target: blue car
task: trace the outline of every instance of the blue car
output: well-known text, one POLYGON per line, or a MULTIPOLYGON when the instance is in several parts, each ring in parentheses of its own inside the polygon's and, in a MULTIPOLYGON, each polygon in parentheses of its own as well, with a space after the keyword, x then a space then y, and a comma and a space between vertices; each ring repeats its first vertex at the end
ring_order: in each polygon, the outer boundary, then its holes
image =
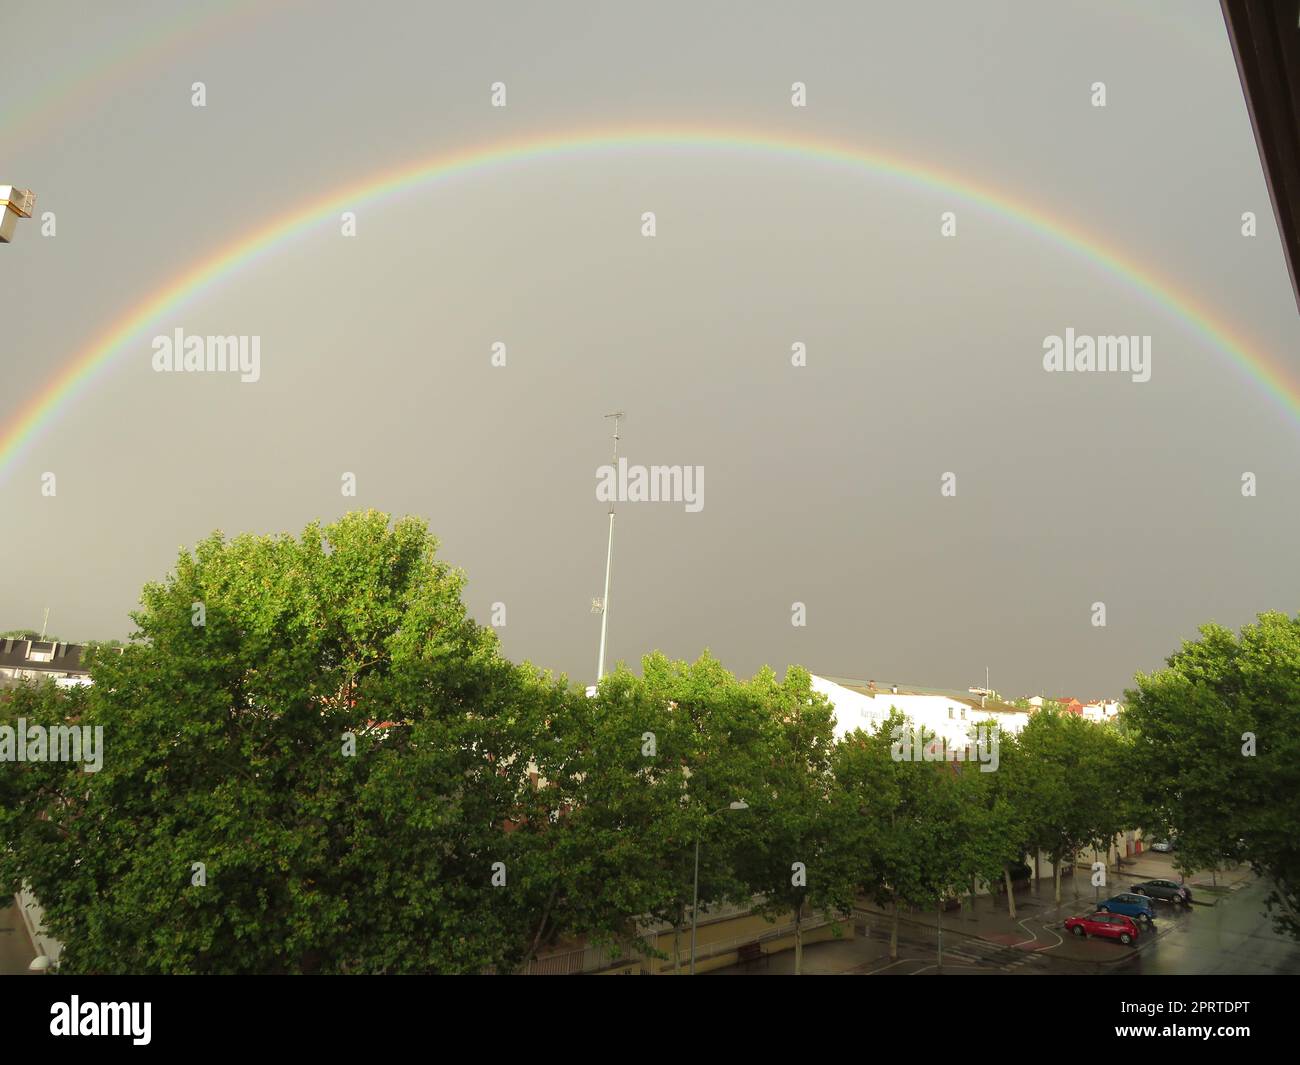
POLYGON ((1153 923, 1155 919, 1154 907, 1150 898, 1132 893, 1122 893, 1101 902, 1097 907, 1099 911, 1125 915, 1146 925, 1153 923))

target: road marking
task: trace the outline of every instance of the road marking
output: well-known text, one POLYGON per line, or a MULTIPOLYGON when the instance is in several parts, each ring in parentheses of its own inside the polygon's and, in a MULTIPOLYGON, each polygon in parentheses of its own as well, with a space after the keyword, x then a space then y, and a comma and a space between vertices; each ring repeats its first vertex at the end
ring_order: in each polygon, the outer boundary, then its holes
MULTIPOLYGON (((908 975, 919 975, 931 969, 936 969, 940 967, 936 964, 932 963, 917 971, 908 975)), ((945 968, 980 968, 979 966, 965 965, 946 965, 945 968)))
MULTIPOLYGON (((1043 931, 1055 937, 1057 941, 1056 944, 1039 946, 1035 948, 1035 952, 1044 952, 1049 951, 1063 945, 1064 939, 1060 935, 1050 928, 1040 918, 1040 923, 1043 927, 1043 931)), ((1037 943, 1037 935, 1033 938, 1037 943)), ((1031 931, 1027 927, 1025 931, 1031 931)))
POLYGON ((905 959, 899 959, 886 965, 879 969, 868 971, 862 975, 874 975, 882 972, 897 965, 912 962, 918 962, 923 959, 903 958, 905 959))

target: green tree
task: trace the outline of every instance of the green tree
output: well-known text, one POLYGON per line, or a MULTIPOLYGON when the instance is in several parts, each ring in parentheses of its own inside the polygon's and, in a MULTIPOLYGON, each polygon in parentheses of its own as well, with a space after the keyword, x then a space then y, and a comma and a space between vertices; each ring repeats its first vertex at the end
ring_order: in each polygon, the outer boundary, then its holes
MULTIPOLYGON (((896 712, 873 733, 856 730, 840 743, 833 759, 835 787, 831 803, 834 832, 834 867, 840 891, 847 882, 881 906, 889 905, 892 912, 890 956, 896 959, 899 915, 902 909, 940 907, 969 883, 985 829, 982 810, 968 801, 980 784, 976 767, 917 757, 910 740, 912 724, 896 712)), ((921 748, 935 739, 934 734, 921 730, 921 748)))
POLYGON ((1015 904, 1010 866, 1023 860, 1029 812, 1016 785, 1016 770, 1021 756, 1016 737, 1000 728, 994 718, 977 723, 975 736, 985 749, 985 757, 975 762, 965 761, 959 782, 965 794, 962 800, 968 811, 970 834, 965 847, 967 868, 972 882, 971 900, 973 908, 976 883, 983 881, 994 894, 999 882, 1005 882, 1009 917, 1016 917, 1015 904), (989 757, 996 744, 996 761, 989 757))
POLYGON ((576 696, 548 722, 546 741, 537 747, 536 765, 551 805, 561 812, 549 841, 550 871, 546 893, 553 930, 582 936, 605 946, 629 946, 637 935, 633 919, 647 914, 669 920, 677 931, 678 946, 676 964, 680 964, 680 935, 690 901, 690 841, 696 823, 689 800, 689 766, 697 756, 695 733, 685 713, 677 713, 669 697, 621 665, 601 683, 595 697, 576 696))
POLYGON ((1045 852, 1054 866, 1054 899, 1061 903, 1061 863, 1074 857, 1084 845, 1101 845, 1110 816, 1105 807, 1116 800, 1102 769, 1105 763, 1098 750, 1105 741, 1101 737, 1102 728, 1072 713, 1044 709, 1033 716, 1018 737, 1021 773, 1018 783, 1021 807, 1028 815, 1027 839, 1032 848, 1045 852))
POLYGON ((1035 821, 1031 781, 1032 767, 1026 758, 1016 735, 999 729, 997 769, 988 775, 986 798, 992 830, 991 839, 994 843, 989 859, 997 858, 997 869, 989 868, 985 875, 991 885, 1000 878, 1006 891, 1008 915, 1013 919, 1017 916, 1011 867, 1024 861, 1035 821))
POLYGON ((87 691, 21 688, 0 709, 6 719, 70 720, 104 728, 103 770, 89 775, 66 763, 0 765, 0 891, 28 882, 45 907, 47 926, 65 945, 62 968, 75 972, 470 972, 519 965, 534 944, 550 881, 546 842, 555 820, 528 769, 544 721, 564 709, 565 688, 501 658, 493 632, 476 626, 460 602, 464 576, 436 559, 436 542, 421 523, 370 512, 307 528, 301 537, 213 536, 179 557, 173 574, 144 588, 134 641, 121 653, 90 653, 94 686, 87 691))
POLYGON ((829 853, 833 843, 829 814, 834 718, 829 700, 812 689, 810 675, 799 667, 790 667, 782 683, 765 667, 743 689, 759 709, 759 745, 763 757, 753 760, 754 783, 739 782, 750 810, 741 822, 741 846, 734 862, 744 885, 759 902, 758 910, 771 919, 794 913, 795 974, 802 975, 804 914, 807 906, 835 913, 848 909, 835 881, 835 867, 829 853))
POLYGON ((640 678, 621 665, 601 682, 594 698, 570 700, 549 722, 547 742, 539 746, 535 761, 552 805, 563 811, 548 841, 552 856, 552 919, 556 928, 606 943, 627 943, 636 936, 635 920, 670 925, 674 931, 673 966, 680 971, 695 892, 695 855, 699 844, 699 912, 723 903, 764 906, 768 883, 756 874, 764 856, 778 849, 769 834, 796 824, 795 801, 796 765, 815 762, 830 740, 830 708, 811 692, 808 674, 793 669, 781 685, 767 669, 748 681, 739 681, 706 651, 695 663, 674 661, 657 652, 643 658, 640 678), (734 802, 746 802, 746 811, 730 811, 734 802))
POLYGON ((828 846, 826 856, 828 891, 837 909, 850 910, 862 897, 881 907, 892 907, 890 958, 897 958, 898 902, 891 879, 894 837, 897 827, 897 810, 901 803, 901 788, 890 755, 890 728, 903 725, 902 715, 894 714, 888 723, 873 732, 858 729, 837 741, 831 755, 831 784, 826 813, 828 846))
POLYGON ((1224 862, 1244 861, 1274 886, 1268 903, 1278 929, 1300 940, 1300 745, 1300 617, 1265 612, 1238 634, 1212 623, 1200 628, 1200 640, 1188 641, 1167 659, 1167 668, 1135 677, 1136 688, 1126 694, 1125 720, 1134 733, 1133 748, 1138 774, 1147 784, 1144 797, 1160 829, 1178 832, 1178 861, 1183 868, 1212 868, 1224 862))

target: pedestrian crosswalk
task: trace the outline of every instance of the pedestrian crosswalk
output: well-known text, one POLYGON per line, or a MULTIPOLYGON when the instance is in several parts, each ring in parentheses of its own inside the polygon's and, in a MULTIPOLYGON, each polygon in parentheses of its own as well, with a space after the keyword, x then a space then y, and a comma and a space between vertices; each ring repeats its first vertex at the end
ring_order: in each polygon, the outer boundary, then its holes
MULTIPOLYGON (((1032 941, 1033 931, 1023 938, 1032 940, 1023 946, 1015 946, 1012 942, 1000 943, 980 938, 945 934, 943 956, 946 965, 967 965, 987 970, 994 969, 1004 972, 1017 972, 1029 966, 1041 965, 1041 960, 1034 948, 1040 944, 1032 941)), ((888 935, 888 918, 884 915, 860 909, 854 914, 861 923, 860 932, 884 937, 888 935)), ((906 937, 910 943, 917 943, 916 929, 908 929, 906 937)), ((927 945, 932 951, 935 944, 932 932, 924 937, 927 945)))
POLYGON ((945 944, 944 958, 959 958, 982 967, 994 967, 1007 972, 1015 971, 1035 961, 1035 956, 1032 952, 1009 945, 1003 945, 979 939, 965 939, 950 948, 945 944))

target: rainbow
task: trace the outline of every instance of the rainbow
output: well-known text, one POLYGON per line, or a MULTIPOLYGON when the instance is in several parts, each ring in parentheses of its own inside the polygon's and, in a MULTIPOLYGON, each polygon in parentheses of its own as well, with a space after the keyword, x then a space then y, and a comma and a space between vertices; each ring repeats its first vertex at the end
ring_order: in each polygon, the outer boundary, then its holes
POLYGON ((964 200, 1057 244, 1106 273, 1219 348, 1289 416, 1300 422, 1300 389, 1280 362, 1253 348, 1225 322, 1176 285, 1064 219, 932 165, 896 156, 800 136, 731 129, 649 127, 635 130, 591 130, 505 142, 417 160, 335 190, 273 218, 196 263, 178 277, 141 300, 71 358, 59 373, 0 429, 0 481, 8 477, 18 461, 59 415, 91 386, 147 327, 195 300, 222 281, 326 223, 337 223, 340 212, 389 199, 403 192, 509 164, 638 151, 709 150, 816 161, 903 182, 964 200))
MULTIPOLYGON (((173 11, 168 18, 159 18, 124 51, 107 54, 94 63, 82 62, 66 69, 26 98, 10 97, 0 109, 0 136, 9 154, 16 154, 16 146, 49 134, 57 126, 84 119, 99 103, 114 99, 114 91, 131 78, 155 70, 157 65, 187 46, 199 42, 210 43, 216 36, 242 28, 263 15, 268 6, 258 0, 244 0, 232 7, 213 10, 200 7, 173 11)), ((176 88, 188 95, 188 82, 176 88)))

